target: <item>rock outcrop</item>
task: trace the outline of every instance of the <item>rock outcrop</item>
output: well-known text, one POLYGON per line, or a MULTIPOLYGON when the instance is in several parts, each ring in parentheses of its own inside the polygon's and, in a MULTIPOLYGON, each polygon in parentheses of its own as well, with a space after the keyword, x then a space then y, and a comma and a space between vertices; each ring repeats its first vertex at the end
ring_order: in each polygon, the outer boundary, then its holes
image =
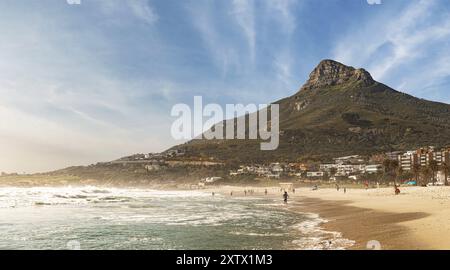
POLYGON ((302 87, 300 90, 311 89, 337 85, 353 82, 361 84, 361 86, 370 86, 375 82, 371 76, 366 70, 362 69, 356 69, 333 60, 322 60, 319 64, 310 74, 309 79, 302 87))

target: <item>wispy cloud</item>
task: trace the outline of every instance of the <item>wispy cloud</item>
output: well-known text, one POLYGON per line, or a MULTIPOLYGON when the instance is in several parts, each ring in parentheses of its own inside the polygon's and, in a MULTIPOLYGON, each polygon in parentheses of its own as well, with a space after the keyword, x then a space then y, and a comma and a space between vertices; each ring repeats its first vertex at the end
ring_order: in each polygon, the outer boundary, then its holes
POLYGON ((255 15, 254 6, 254 0, 233 0, 232 4, 233 8, 233 12, 232 13, 238 25, 241 27, 246 38, 250 54, 251 61, 254 62, 255 58, 256 42, 255 15))
POLYGON ((241 59, 238 54, 239 47, 234 42, 235 40, 223 34, 221 30, 223 26, 216 16, 217 9, 214 5, 214 2, 203 2, 187 7, 189 13, 194 27, 198 31, 203 42, 207 50, 209 58, 220 71, 222 78, 226 77, 230 71, 237 71, 241 69, 241 59))
POLYGON ((267 6, 271 12, 272 16, 280 23, 280 31, 283 31, 290 35, 292 34, 296 27, 296 19, 294 14, 292 11, 297 4, 298 6, 298 2, 291 0, 273 0, 266 2, 267 6))
POLYGON ((130 0, 132 1, 127 1, 127 3, 135 16, 150 24, 152 24, 158 21, 159 17, 154 10, 149 4, 149 2, 144 0, 142 1, 136 1, 130 0))
MULTIPOLYGON (((447 10, 440 10, 439 1, 428 0, 412 2, 393 17, 378 16, 360 26, 360 30, 351 32, 347 37, 338 42, 334 52, 334 58, 348 64, 367 67, 375 79, 400 85, 405 88, 412 89, 416 92, 428 82, 450 74, 450 70, 437 73, 422 72, 415 74, 399 72, 403 69, 409 69, 408 65, 414 65, 421 61, 422 66, 428 66, 428 62, 435 64, 450 53, 448 46, 441 43, 450 37, 450 15, 447 10), (416 85, 409 84, 407 81, 415 81, 416 85), (399 78, 399 76, 408 76, 411 78, 399 78)), ((391 12, 386 16, 394 16, 391 12)), ((441 68, 436 66, 431 69, 441 68)))
POLYGON ((273 62, 275 72, 278 79, 281 84, 281 86, 289 89, 294 86, 294 81, 291 73, 293 64, 295 64, 291 50, 292 44, 292 36, 296 28, 296 18, 293 12, 292 12, 297 4, 296 2, 289 0, 275 0, 266 2, 267 13, 277 24, 277 29, 279 29, 283 36, 281 46, 275 50, 275 56, 273 62))
POLYGON ((149 24, 152 24, 158 21, 159 17, 154 8, 149 0, 101 0, 93 3, 98 5, 103 12, 108 15, 115 16, 119 14, 125 15, 119 19, 130 18, 136 18, 140 20, 149 24), (131 15, 133 16, 126 16, 131 15))

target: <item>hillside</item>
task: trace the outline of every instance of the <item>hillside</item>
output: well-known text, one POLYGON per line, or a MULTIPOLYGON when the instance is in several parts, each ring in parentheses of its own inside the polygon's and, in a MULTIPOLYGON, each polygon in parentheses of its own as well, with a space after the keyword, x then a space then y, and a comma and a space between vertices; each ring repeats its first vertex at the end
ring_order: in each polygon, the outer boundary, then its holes
POLYGON ((326 160, 332 157, 354 154, 361 154, 365 155, 387 151, 412 149, 426 145, 444 146, 450 144, 450 105, 421 99, 395 90, 374 80, 368 72, 363 69, 356 69, 332 60, 323 60, 311 73, 308 81, 293 95, 273 103, 280 105, 280 144, 278 149, 273 151, 260 151, 258 140, 194 140, 171 149, 184 149, 188 157, 201 157, 232 162, 259 162, 275 160, 283 161, 304 160, 326 160))

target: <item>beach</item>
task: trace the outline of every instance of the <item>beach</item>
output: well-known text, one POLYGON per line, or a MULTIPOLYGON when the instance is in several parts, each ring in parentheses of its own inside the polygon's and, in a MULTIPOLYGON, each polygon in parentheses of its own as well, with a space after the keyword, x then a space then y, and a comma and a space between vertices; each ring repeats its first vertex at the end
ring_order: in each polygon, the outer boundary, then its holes
POLYGON ((317 188, 296 187, 295 192, 289 191, 288 203, 284 204, 280 186, 211 186, 205 189, 197 190, 100 187, 96 186, 36 187, 0 187, 0 214, 4 219, 0 226, 6 233, 0 239, 0 249, 64 249, 70 241, 78 241, 83 249, 298 249, 355 249, 359 250, 374 249, 397 250, 450 249, 450 187, 400 187, 401 193, 394 196, 394 188, 346 188, 345 194, 343 188, 317 188))
MULTIPOLYGON (((332 188, 313 190, 309 188, 296 188, 295 193, 290 192, 289 207, 293 211, 317 213, 328 222, 321 224, 323 230, 341 232, 343 237, 356 242, 350 249, 406 249, 410 250, 423 249, 450 249, 450 187, 401 187, 400 195, 394 195, 394 188, 354 189, 347 188, 345 194, 342 187, 339 191, 332 188)), ((255 192, 248 196, 263 196, 266 188, 256 187, 233 187, 227 186, 219 189, 225 194, 229 194, 233 189, 235 196, 243 196, 242 190, 251 188, 255 192)), ((282 200, 282 195, 279 187, 270 187, 267 196, 282 200)))

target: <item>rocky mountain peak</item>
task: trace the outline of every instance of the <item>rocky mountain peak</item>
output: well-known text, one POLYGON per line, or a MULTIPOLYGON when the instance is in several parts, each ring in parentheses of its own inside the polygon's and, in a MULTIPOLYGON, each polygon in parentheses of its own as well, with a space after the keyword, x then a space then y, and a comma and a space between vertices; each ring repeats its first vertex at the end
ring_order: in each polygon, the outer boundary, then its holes
POLYGON ((375 82, 371 76, 366 70, 362 69, 356 69, 350 66, 345 65, 336 61, 327 59, 320 62, 318 66, 311 72, 308 80, 301 90, 306 89, 310 89, 323 87, 344 84, 351 81, 359 83, 363 86, 369 86, 375 82))

